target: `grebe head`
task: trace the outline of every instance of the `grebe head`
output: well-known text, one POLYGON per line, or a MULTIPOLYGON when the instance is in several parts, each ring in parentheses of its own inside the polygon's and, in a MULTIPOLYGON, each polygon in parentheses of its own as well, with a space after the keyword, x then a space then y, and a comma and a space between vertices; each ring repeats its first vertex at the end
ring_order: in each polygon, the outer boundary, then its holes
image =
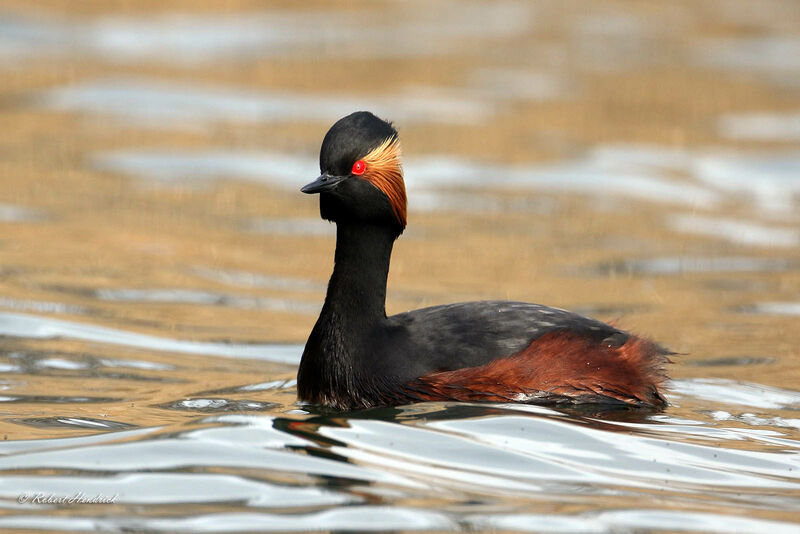
POLYGON ((320 210, 322 218, 337 222, 359 222, 393 226, 400 234, 406 226, 407 199, 401 164, 401 151, 397 132, 391 124, 366 111, 359 111, 340 119, 329 130, 323 140, 320 153, 320 177, 300 190, 307 194, 320 193, 320 210))

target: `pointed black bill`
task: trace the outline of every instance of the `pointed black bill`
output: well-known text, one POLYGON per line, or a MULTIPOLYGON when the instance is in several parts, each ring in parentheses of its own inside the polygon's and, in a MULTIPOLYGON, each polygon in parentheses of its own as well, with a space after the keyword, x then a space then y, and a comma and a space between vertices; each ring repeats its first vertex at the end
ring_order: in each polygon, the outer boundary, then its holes
POLYGON ((334 176, 323 174, 314 181, 302 187, 301 192, 308 194, 322 193, 330 190, 347 177, 345 176, 334 176))

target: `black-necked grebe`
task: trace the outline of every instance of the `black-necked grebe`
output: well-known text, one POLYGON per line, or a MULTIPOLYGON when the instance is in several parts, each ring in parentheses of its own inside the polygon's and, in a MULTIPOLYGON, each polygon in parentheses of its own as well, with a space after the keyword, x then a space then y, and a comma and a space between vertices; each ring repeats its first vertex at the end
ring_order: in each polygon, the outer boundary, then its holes
POLYGON ((547 403, 609 403, 658 408, 667 405, 658 388, 667 379, 663 367, 670 352, 658 345, 591 318, 536 304, 501 301, 468 302, 430 307, 386 317, 385 309, 387 279, 393 243, 406 227, 406 197, 397 132, 392 125, 367 112, 356 112, 337 121, 325 135, 320 152, 321 177, 301 189, 305 193, 319 193, 321 217, 337 224, 334 268, 323 307, 305 347, 298 373, 298 390, 301 400, 338 409, 353 409, 433 400, 547 403))

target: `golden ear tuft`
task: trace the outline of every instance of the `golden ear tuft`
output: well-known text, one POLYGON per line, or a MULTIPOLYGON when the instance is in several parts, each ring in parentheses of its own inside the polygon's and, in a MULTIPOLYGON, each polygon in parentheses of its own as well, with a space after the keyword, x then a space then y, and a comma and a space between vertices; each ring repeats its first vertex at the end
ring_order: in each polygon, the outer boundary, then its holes
POLYGON ((367 167, 361 178, 369 182, 380 190, 386 195, 399 222, 405 229, 407 218, 407 199, 401 162, 401 148, 399 140, 395 135, 388 138, 362 158, 367 167))

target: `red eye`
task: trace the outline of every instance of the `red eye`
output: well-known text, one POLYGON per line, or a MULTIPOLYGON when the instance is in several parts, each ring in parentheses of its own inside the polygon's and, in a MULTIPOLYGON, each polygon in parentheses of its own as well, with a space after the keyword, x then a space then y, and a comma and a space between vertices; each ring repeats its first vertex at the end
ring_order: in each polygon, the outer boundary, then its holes
POLYGON ((362 160, 358 160, 353 164, 352 171, 351 171, 353 175, 361 175, 365 172, 366 168, 366 163, 362 160))

